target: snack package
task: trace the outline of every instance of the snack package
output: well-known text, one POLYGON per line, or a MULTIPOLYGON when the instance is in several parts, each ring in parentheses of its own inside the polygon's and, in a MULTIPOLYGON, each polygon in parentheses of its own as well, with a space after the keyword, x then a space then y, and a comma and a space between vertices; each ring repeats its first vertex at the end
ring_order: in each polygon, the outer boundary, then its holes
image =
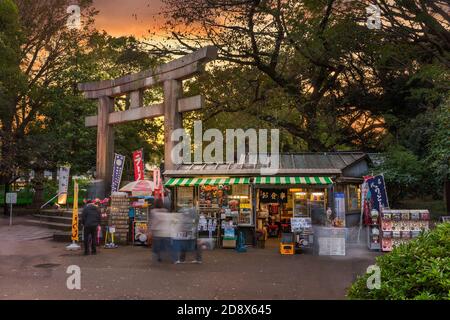
POLYGON ((390 230, 388 231, 392 230, 392 221, 383 221, 382 228, 382 230, 390 230))
POLYGON ((406 210, 405 210, 401 212, 401 219, 404 220, 410 220, 410 212, 406 210))
POLYGON ((382 250, 385 251, 392 251, 393 246, 392 245, 392 239, 383 239, 382 242, 382 250))
POLYGON ((421 220, 428 220, 430 219, 430 215, 428 210, 423 210, 425 211, 421 211, 420 216, 421 216, 421 220))
POLYGON ((401 219, 401 213, 398 211, 393 211, 392 214, 392 219, 395 221, 400 221, 401 219))
POLYGON ((383 231, 382 236, 383 234, 383 238, 388 238, 388 239, 392 238, 392 231, 383 231))
POLYGON ((410 212, 410 216, 411 220, 420 220, 420 211, 418 210, 411 210, 410 212))
POLYGON ((411 238, 411 232, 409 231, 401 231, 401 238, 407 239, 411 238))
POLYGON ((382 216, 383 220, 384 220, 388 221, 392 219, 392 214, 390 210, 386 210, 382 212, 382 216))

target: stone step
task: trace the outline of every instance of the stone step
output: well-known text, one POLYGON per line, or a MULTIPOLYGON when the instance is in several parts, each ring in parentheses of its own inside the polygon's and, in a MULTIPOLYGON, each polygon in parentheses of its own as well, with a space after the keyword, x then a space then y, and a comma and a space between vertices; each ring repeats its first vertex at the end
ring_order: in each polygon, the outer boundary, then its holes
MULTIPOLYGON (((70 217, 71 219, 72 215, 72 210, 60 210, 48 209, 46 210, 40 210, 39 214, 49 216, 70 217)), ((79 213, 81 213, 81 210, 79 210, 79 213)))
POLYGON ((52 229, 65 231, 69 231, 71 230, 71 226, 70 222, 68 223, 62 223, 46 221, 40 221, 37 219, 28 219, 23 222, 29 225, 33 225, 38 226, 45 227, 49 229, 52 229))
POLYGON ((62 216, 50 215, 36 214, 35 214, 32 215, 33 219, 34 220, 51 222, 69 224, 67 225, 71 225, 72 221, 72 218, 70 217, 62 216))
POLYGON ((58 232, 54 232, 53 236, 53 240, 59 242, 64 242, 69 243, 72 241, 71 238, 72 235, 70 231, 69 232, 65 231, 56 231, 58 232))

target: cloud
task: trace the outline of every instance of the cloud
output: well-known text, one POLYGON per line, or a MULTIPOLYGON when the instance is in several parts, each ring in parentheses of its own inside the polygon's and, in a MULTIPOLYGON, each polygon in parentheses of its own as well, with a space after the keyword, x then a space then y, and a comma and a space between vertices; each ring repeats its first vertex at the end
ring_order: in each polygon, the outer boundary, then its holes
POLYGON ((94 7, 100 11, 96 18, 95 24, 98 30, 104 30, 108 33, 114 36, 131 35, 138 37, 149 36, 148 30, 154 31, 158 33, 162 33, 163 18, 158 14, 162 11, 163 3, 159 0, 93 0, 94 7))

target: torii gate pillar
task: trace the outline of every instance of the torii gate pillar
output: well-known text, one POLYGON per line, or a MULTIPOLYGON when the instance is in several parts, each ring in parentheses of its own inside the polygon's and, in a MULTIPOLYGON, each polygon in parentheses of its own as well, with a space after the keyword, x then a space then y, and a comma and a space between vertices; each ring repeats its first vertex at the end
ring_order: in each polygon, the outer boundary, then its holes
POLYGON ((114 125, 139 120, 164 116, 164 159, 165 169, 175 169, 171 158, 171 154, 174 144, 171 140, 172 131, 182 127, 182 113, 202 108, 204 103, 203 96, 183 97, 182 81, 204 72, 204 63, 217 59, 217 48, 213 46, 207 46, 183 57, 157 67, 153 70, 147 70, 112 80, 78 84, 79 90, 84 92, 84 96, 89 99, 98 99, 98 115, 87 117, 84 124, 88 127, 97 127, 97 149, 96 178, 103 181, 103 190, 98 193, 108 195, 111 185, 114 148, 114 125), (159 85, 162 85, 164 93, 164 103, 150 106, 143 106, 143 90, 159 85), (125 95, 129 98, 129 110, 114 112, 114 97, 125 95))

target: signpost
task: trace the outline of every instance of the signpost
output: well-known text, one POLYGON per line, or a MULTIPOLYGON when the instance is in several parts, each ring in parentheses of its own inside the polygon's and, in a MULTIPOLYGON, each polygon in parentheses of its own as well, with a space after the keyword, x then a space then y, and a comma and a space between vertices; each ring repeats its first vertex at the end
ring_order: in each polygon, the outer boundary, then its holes
POLYGON ((17 193, 6 193, 6 204, 10 204, 10 221, 9 225, 12 226, 12 205, 17 203, 17 193))

